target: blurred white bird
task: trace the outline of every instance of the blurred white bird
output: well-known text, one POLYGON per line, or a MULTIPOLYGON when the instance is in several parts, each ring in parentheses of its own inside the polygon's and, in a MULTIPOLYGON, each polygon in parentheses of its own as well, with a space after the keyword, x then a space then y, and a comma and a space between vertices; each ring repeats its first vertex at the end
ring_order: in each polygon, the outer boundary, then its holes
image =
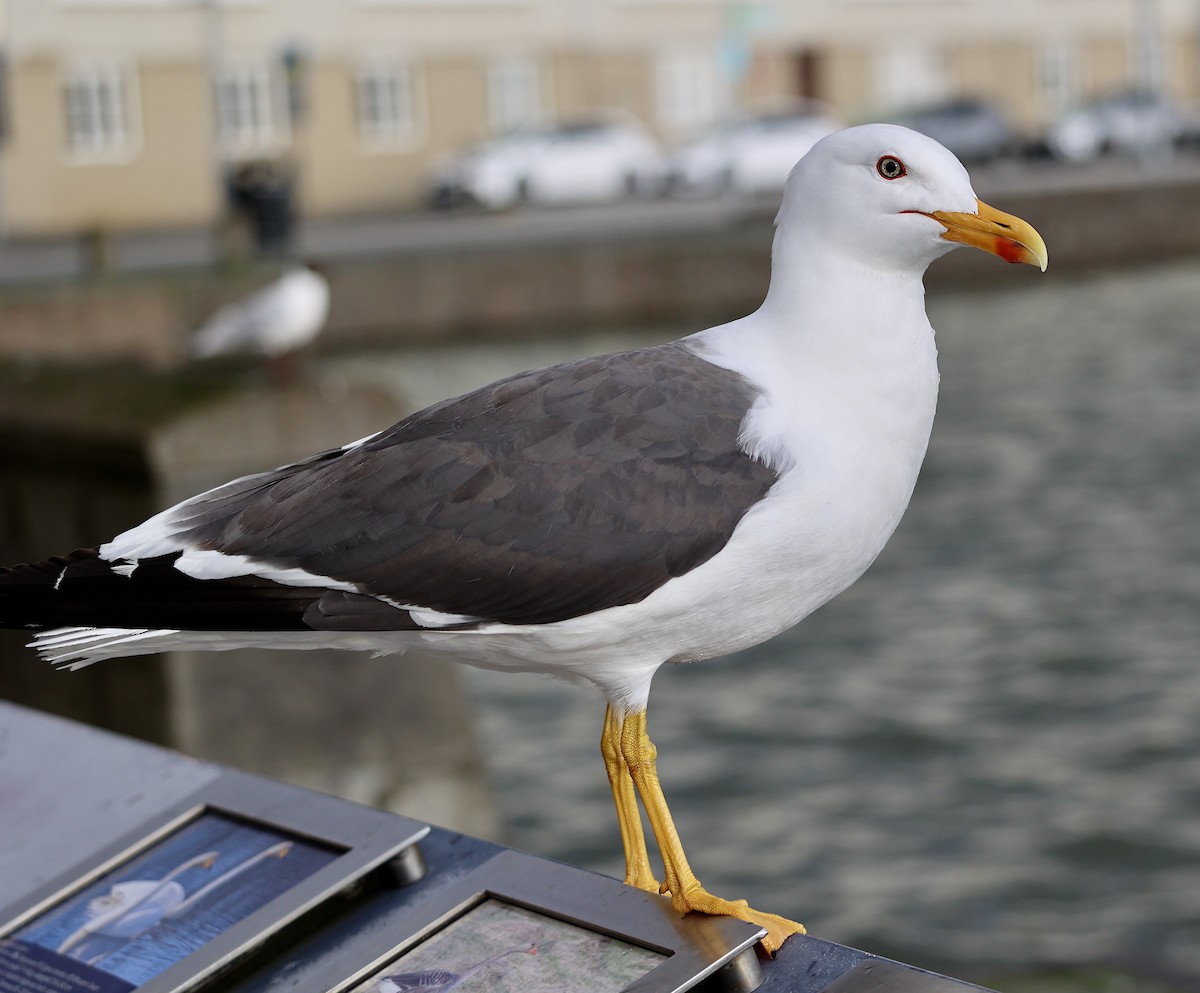
POLYGON ((312 342, 324 327, 329 310, 330 292, 328 281, 312 264, 291 266, 276 280, 243 299, 223 306, 192 335, 190 350, 192 357, 205 359, 230 354, 260 354, 275 361, 312 342))

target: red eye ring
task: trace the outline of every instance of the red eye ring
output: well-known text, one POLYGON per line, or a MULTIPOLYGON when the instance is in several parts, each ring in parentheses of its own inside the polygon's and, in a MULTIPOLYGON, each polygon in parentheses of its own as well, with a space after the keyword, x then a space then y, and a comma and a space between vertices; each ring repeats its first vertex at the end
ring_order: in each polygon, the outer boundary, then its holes
POLYGON ((891 154, 881 156, 876 164, 876 171, 884 179, 891 181, 907 175, 907 170, 902 160, 891 154))

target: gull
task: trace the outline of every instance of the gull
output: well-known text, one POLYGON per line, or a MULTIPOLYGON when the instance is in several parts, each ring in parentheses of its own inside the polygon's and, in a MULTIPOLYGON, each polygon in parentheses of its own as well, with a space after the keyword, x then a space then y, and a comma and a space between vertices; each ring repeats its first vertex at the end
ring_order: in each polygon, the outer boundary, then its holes
POLYGON ((275 280, 241 300, 222 306, 192 336, 189 349, 193 357, 204 359, 239 353, 261 354, 272 360, 277 360, 311 343, 324 327, 329 312, 330 290, 328 281, 317 266, 310 264, 290 266, 275 280))
POLYGON ((865 125, 826 136, 795 166, 776 219, 769 290, 752 314, 674 342, 521 373, 420 411, 375 435, 275 470, 238 479, 168 509, 98 547, 0 572, 0 624, 33 630, 42 657, 72 669, 104 659, 175 649, 338 647, 387 654, 414 648, 485 668, 552 674, 598 687, 607 702, 600 747, 617 809, 629 885, 668 896, 675 911, 735 916, 764 928, 763 947, 772 954, 801 924, 707 892, 690 866, 662 791, 646 721, 651 678, 664 663, 701 663, 755 645, 789 628, 854 582, 882 550, 909 502, 932 428, 938 383, 934 334, 925 313, 922 276, 930 262, 959 245, 975 246, 1008 261, 1047 266, 1045 242, 1029 224, 978 201, 963 165, 937 142, 899 126, 865 125), (663 866, 661 881, 651 862, 638 805, 645 809, 663 866))

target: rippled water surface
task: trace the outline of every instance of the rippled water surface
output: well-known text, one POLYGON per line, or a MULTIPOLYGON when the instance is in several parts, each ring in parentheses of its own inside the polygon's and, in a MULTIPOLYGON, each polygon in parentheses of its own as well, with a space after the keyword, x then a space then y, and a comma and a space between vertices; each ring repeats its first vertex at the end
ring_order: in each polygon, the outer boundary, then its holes
MULTIPOLYGON (((928 304, 941 351, 942 397, 929 455, 909 512, 880 560, 856 586, 786 635, 727 661, 660 670, 651 699, 650 728, 660 750, 660 771, 692 863, 711 890, 804 920, 820 936, 962 973, 1098 962, 1200 984, 1200 263, 1084 278, 1036 277, 991 293, 939 294, 928 304)), ((467 681, 480 703, 481 731, 510 845, 618 875, 623 872, 611 803, 597 747, 603 703, 585 691, 548 680, 471 671, 467 681)))

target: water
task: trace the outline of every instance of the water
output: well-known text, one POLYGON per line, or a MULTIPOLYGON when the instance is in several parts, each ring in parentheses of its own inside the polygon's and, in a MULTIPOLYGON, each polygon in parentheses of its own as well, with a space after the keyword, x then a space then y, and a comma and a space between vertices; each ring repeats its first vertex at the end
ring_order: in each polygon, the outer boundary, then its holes
MULTIPOLYGON (((1200 987, 1200 268, 1192 262, 1081 279, 1031 276, 1019 289, 933 297, 928 305, 941 350, 942 397, 929 455, 908 515, 876 564, 854 587, 791 632, 742 655, 714 663, 660 670, 651 696, 650 729, 660 750, 660 772, 691 861, 710 890, 803 920, 819 936, 978 977, 1096 963, 1200 987)), ((504 842, 618 876, 623 872, 611 801, 597 747, 603 703, 580 689, 543 679, 463 670, 479 703, 480 733, 505 825, 504 842)))

